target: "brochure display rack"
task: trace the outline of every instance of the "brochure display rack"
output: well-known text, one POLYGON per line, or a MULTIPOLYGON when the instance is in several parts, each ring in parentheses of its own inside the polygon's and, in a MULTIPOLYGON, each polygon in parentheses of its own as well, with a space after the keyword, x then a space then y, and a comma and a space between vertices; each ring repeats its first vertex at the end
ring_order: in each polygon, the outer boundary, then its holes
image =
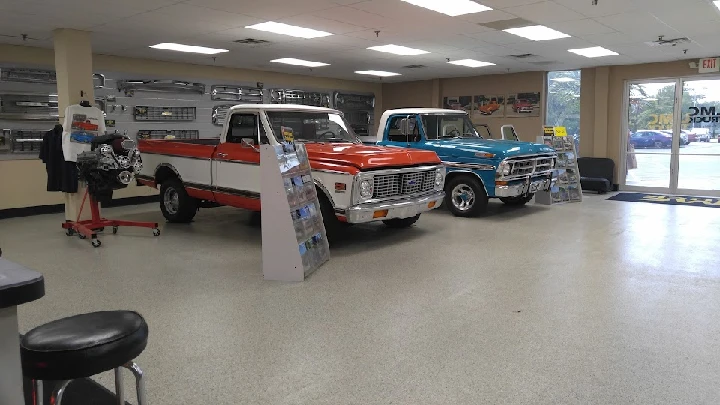
POLYGON ((292 129, 282 128, 285 139, 291 139, 278 146, 261 145, 261 212, 263 273, 266 280, 300 281, 317 269, 329 259, 329 247, 308 159, 307 152, 302 144, 292 142, 292 129))
POLYGON ((548 205, 569 202, 582 202, 582 191, 580 183, 580 173, 578 169, 577 158, 577 153, 575 149, 575 144, 572 138, 568 137, 565 127, 544 127, 544 135, 537 139, 538 143, 543 143, 554 148, 557 153, 557 161, 553 176, 553 183, 549 191, 540 192, 536 194, 535 199, 536 203, 548 205))

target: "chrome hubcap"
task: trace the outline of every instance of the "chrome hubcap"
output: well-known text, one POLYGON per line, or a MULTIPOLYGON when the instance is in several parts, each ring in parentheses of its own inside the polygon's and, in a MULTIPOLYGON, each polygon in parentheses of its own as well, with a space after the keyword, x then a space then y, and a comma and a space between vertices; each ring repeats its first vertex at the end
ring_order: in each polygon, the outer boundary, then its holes
POLYGON ((475 194, 471 187, 465 184, 459 184, 451 191, 452 202, 455 208, 461 211, 466 211, 470 209, 474 205, 475 199, 475 194))
POLYGON ((179 197, 177 191, 173 188, 168 188, 165 192, 163 198, 163 203, 166 210, 169 214, 176 214, 179 209, 179 197))

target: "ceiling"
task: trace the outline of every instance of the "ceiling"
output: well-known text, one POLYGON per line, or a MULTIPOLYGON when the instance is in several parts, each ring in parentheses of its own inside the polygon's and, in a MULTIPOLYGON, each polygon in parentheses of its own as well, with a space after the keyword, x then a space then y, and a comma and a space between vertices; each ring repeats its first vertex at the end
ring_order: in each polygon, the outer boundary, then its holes
POLYGON ((71 28, 91 31, 94 53, 302 74, 348 79, 375 81, 379 79, 354 74, 355 70, 384 70, 403 74, 382 81, 401 81, 523 71, 547 71, 596 66, 667 61, 720 55, 720 11, 708 0, 598 0, 598 5, 592 5, 590 0, 476 0, 494 10, 451 17, 396 0, 28 0, 1 0, 0 5, 0 43, 52 48, 52 29, 71 28), (536 42, 481 25, 515 18, 521 18, 570 34, 570 38, 536 42), (313 39, 301 39, 243 28, 264 21, 274 21, 331 32, 332 36, 313 39), (147 47, 162 41, 229 49, 216 57, 151 49, 147 47), (400 56, 368 50, 368 46, 394 44, 418 48, 431 52, 420 56, 400 56), (602 46, 615 51, 621 55, 591 59, 570 53, 568 49, 602 46), (328 63, 331 65, 312 69, 268 62, 283 56, 328 63), (661 35, 668 38, 689 37, 693 42, 673 47, 650 47, 644 43, 655 40, 661 35), (447 58, 454 60, 469 58, 495 63, 494 67, 470 68, 446 63, 447 58), (244 38, 266 39, 270 44, 252 46, 233 43, 244 38), (509 56, 528 53, 538 56, 519 60, 509 56), (420 69, 403 68, 413 63, 428 66, 420 69), (24 42, 20 34, 30 37, 24 42))

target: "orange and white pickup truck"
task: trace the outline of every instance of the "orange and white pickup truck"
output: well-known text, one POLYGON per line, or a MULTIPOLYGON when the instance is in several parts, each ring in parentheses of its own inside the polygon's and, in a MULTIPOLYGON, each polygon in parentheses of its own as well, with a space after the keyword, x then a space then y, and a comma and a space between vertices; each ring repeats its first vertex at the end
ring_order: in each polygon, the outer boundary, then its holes
POLYGON ((281 127, 292 127, 295 142, 303 142, 307 149, 323 217, 329 237, 338 232, 343 223, 364 223, 382 220, 389 227, 407 227, 416 222, 420 214, 440 206, 444 197, 445 169, 435 152, 397 148, 362 145, 339 110, 298 105, 248 104, 229 108, 220 139, 172 140, 139 140, 139 148, 143 161, 143 168, 137 179, 139 183, 160 189, 160 209, 169 222, 190 222, 200 207, 222 205, 260 211, 261 185, 259 144, 277 145, 282 138, 281 127))

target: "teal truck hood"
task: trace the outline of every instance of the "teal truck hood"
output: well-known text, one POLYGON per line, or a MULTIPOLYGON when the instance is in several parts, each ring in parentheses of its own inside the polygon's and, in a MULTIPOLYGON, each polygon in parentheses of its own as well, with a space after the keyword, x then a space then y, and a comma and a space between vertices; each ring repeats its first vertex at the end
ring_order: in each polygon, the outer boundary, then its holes
POLYGON ((447 157, 466 158, 482 158, 475 153, 490 153, 494 155, 493 160, 497 159, 499 160, 511 157, 517 156, 550 153, 555 153, 554 149, 542 144, 538 144, 527 142, 523 142, 508 140, 498 140, 470 139, 467 138, 463 139, 450 139, 431 141, 426 142, 426 146, 431 147, 439 156, 444 161, 447 157))

